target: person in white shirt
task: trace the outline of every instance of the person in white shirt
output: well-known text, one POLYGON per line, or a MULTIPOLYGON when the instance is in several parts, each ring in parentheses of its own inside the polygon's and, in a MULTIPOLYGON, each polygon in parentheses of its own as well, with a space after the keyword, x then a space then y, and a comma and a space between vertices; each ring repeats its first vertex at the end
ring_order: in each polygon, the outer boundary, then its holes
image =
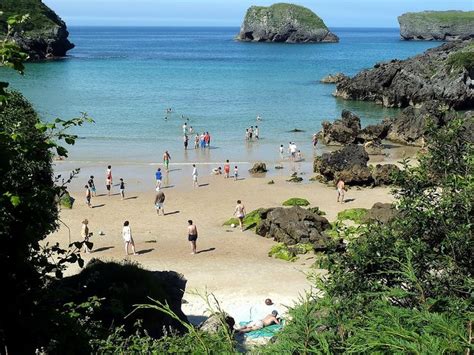
POLYGON ((187 132, 187 123, 185 122, 182 127, 183 133, 184 136, 187 132))
POLYGON ((199 187, 198 180, 198 173, 197 168, 195 164, 193 164, 193 170, 192 175, 193 183, 193 187, 199 187))
POLYGON ((123 239, 125 243, 125 249, 126 255, 129 255, 128 249, 129 245, 130 245, 132 249, 133 255, 138 255, 135 250, 134 239, 133 241, 131 230, 129 225, 129 221, 125 221, 123 226, 122 235, 123 239))
POLYGON ((254 135, 255 133, 255 137, 258 141, 259 137, 259 130, 258 126, 255 126, 254 135))

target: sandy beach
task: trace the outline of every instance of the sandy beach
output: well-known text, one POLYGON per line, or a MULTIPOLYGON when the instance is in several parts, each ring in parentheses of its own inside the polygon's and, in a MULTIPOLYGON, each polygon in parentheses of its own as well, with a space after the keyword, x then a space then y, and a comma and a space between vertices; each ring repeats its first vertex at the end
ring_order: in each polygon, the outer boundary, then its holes
MULTIPOLYGON (((188 168, 169 172, 170 180, 177 183, 165 184, 164 191, 166 195, 165 210, 167 216, 157 216, 154 206, 154 193, 153 175, 156 167, 149 167, 149 176, 138 177, 127 185, 125 201, 120 199, 118 187, 114 186, 112 196, 107 196, 103 182, 104 171, 95 171, 98 196, 92 198, 93 209, 86 206, 83 191, 79 187, 87 180, 89 171, 80 173, 71 186, 71 195, 76 199, 73 209, 61 210, 61 220, 68 228, 63 225, 57 232, 48 238, 48 242, 57 242, 64 245, 71 241, 80 240, 81 221, 87 217, 92 233, 93 253, 82 255, 86 261, 96 257, 105 260, 122 260, 126 258, 139 263, 149 270, 172 270, 183 274, 187 281, 183 309, 191 321, 199 322, 205 315, 206 305, 194 292, 215 294, 224 309, 239 321, 251 320, 262 307, 264 299, 270 297, 275 303, 275 307, 283 312, 285 306, 290 306, 312 286, 307 280, 307 272, 321 272, 310 268, 315 258, 311 255, 303 255, 295 262, 288 262, 268 257, 268 252, 275 242, 256 235, 252 230, 242 232, 237 228, 224 227, 223 223, 232 216, 237 199, 241 199, 248 212, 256 208, 281 206, 282 202, 291 197, 305 198, 326 213, 329 220, 334 220, 338 212, 348 208, 360 207, 369 208, 376 202, 388 202, 392 200, 388 188, 350 188, 345 197, 350 201, 343 204, 337 203, 335 191, 332 187, 316 182, 308 182, 310 175, 303 175, 305 182, 298 184, 286 182, 290 171, 287 166, 279 172, 263 177, 249 177, 247 172, 242 171, 243 178, 238 181, 202 173, 199 178, 200 188, 192 188, 190 173, 186 175, 188 168), (129 220, 139 256, 126 256, 121 235, 124 220, 129 220), (190 255, 191 247, 187 239, 187 219, 194 220, 199 232, 198 255, 190 255), (269 185, 270 175, 276 184, 269 185)), ((79 271, 77 267, 71 267, 67 273, 71 274, 79 271)), ((114 173, 114 185, 120 176, 114 173)))

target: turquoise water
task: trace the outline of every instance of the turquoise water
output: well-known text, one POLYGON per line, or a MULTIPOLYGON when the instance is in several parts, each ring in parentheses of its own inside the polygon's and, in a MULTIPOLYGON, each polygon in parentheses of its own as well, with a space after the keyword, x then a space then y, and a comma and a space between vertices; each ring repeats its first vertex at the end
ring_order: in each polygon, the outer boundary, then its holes
POLYGON ((438 44, 431 42, 413 42, 399 41, 398 29, 333 29, 340 38, 340 43, 303 45, 239 43, 233 40, 238 28, 70 28, 71 40, 77 45, 68 58, 60 61, 27 64, 26 76, 20 77, 12 72, 1 70, 0 74, 26 95, 45 119, 76 116, 81 111, 87 112, 96 122, 77 131, 81 138, 71 150, 71 161, 113 162, 117 161, 151 163, 160 161, 164 150, 169 149, 174 162, 194 162, 232 160, 237 161, 278 160, 278 146, 293 140, 307 156, 314 154, 310 145, 312 133, 319 130, 323 120, 335 120, 344 108, 352 110, 361 116, 363 124, 374 123, 396 112, 373 104, 345 101, 331 97, 335 86, 319 83, 319 79, 330 73, 341 72, 352 75, 381 61, 415 55, 438 44), (183 123, 181 115, 191 118, 189 124, 198 132, 207 131, 211 133, 213 150, 183 152, 181 127, 183 123), (249 144, 244 139, 245 128, 256 124, 260 127, 261 141, 249 144), (164 120, 166 107, 172 107, 174 113, 164 120), (295 134, 286 132, 294 128, 302 129, 307 132, 295 134), (257 123, 255 118, 259 114, 264 120, 257 123))

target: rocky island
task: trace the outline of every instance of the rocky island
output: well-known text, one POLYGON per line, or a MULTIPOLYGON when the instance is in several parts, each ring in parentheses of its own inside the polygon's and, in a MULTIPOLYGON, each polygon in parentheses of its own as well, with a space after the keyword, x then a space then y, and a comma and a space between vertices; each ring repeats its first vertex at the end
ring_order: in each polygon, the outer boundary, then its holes
POLYGON ((444 40, 448 41, 464 39, 474 38, 474 11, 426 11, 414 13, 406 13, 398 17, 401 38, 405 40, 444 40))
POLYGON ((7 29, 7 19, 11 16, 29 14, 30 17, 27 22, 23 24, 22 30, 14 33, 13 37, 17 44, 28 54, 30 60, 38 60, 61 57, 65 56, 68 50, 75 47, 68 39, 69 34, 65 23, 58 15, 40 0, 0 0, 0 9, 0 37, 6 33, 7 29))
POLYGON ((338 42, 339 38, 335 34, 331 33, 321 18, 320 18, 312 11, 304 7, 292 4, 282 3, 277 3, 268 7, 258 6, 253 6, 248 9, 239 33, 236 38, 241 41, 262 42, 308 43, 325 42, 338 42))
POLYGON ((364 70, 351 78, 345 78, 337 83, 334 95, 343 99, 373 101, 387 107, 421 106, 424 102, 436 100, 445 105, 457 110, 474 108, 474 40, 467 40, 447 43, 435 48, 430 49, 422 54, 403 60, 395 60, 375 64, 372 69, 364 70))

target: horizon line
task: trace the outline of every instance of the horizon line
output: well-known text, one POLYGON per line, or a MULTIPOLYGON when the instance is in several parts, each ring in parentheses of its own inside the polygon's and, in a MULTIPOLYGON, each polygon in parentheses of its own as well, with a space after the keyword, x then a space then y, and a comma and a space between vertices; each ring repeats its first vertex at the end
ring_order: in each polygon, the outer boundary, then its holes
MULTIPOLYGON (((68 28, 79 27, 86 27, 109 28, 163 28, 240 28, 240 25, 178 25, 105 25, 83 24, 76 24, 72 25, 67 25, 68 28)), ((399 29, 399 27, 372 26, 326 26, 330 29, 342 28, 347 29, 368 29, 366 28, 375 29, 399 29)))

